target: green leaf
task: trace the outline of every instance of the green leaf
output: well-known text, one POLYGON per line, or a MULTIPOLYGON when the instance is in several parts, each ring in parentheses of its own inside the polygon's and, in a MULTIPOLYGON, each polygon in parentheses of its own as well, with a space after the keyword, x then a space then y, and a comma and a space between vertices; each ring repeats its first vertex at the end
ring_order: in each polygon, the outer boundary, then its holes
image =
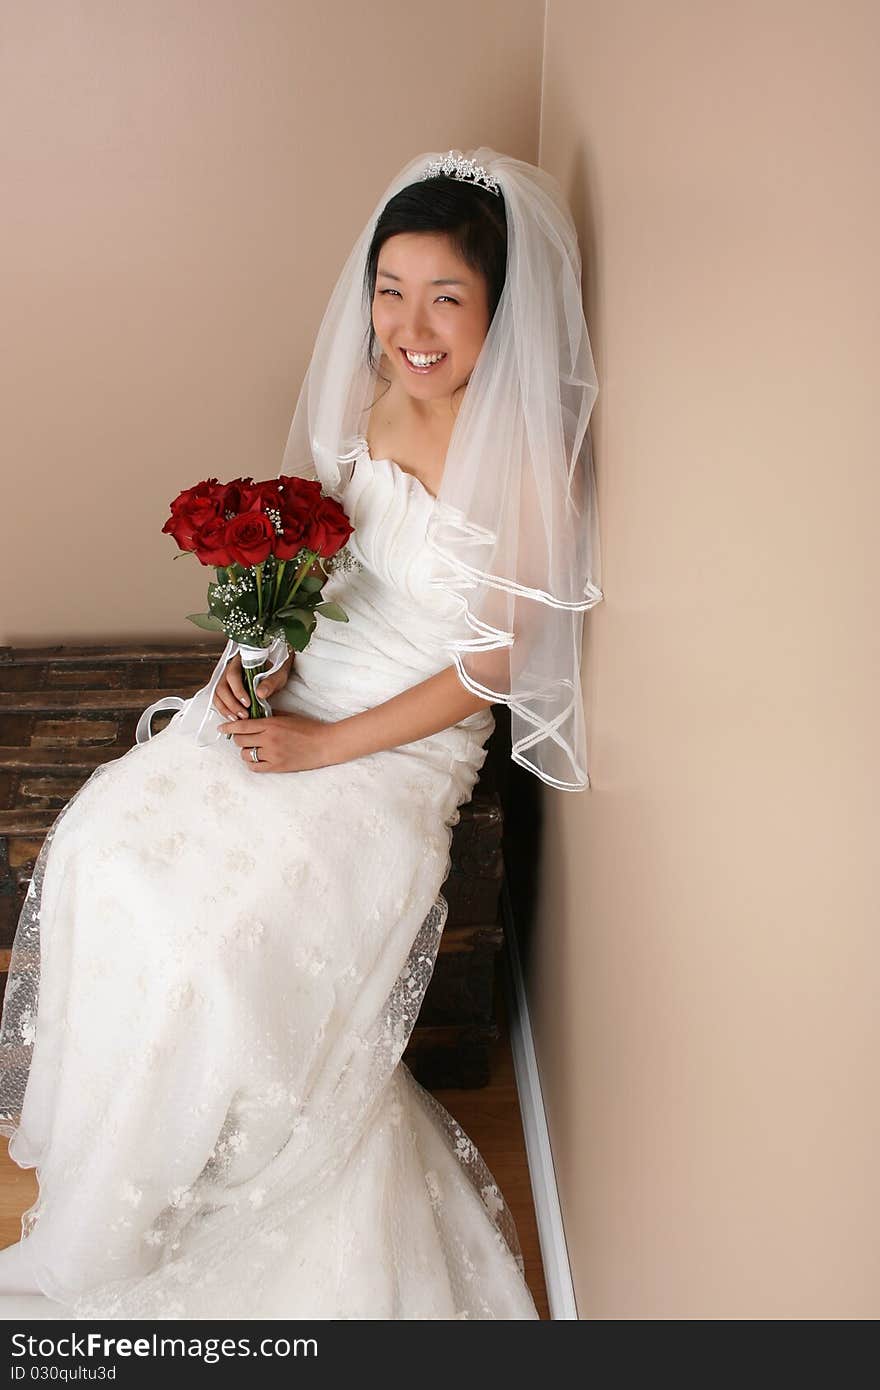
POLYGON ((277 616, 282 623, 290 622, 299 623, 310 633, 314 630, 317 620, 313 609, 297 608, 290 608, 284 610, 277 616))
POLYGON ((310 608, 293 608, 285 611, 285 618, 290 617, 299 622, 310 631, 314 628, 316 621, 314 610, 310 608))
POLYGON ((284 626, 284 634, 289 646, 295 651, 303 651, 308 644, 311 634, 300 623, 293 621, 285 621, 284 626))
POLYGON ((348 622, 348 616, 342 607, 333 601, 328 601, 316 605, 315 611, 335 621, 348 622))
POLYGON ((224 631, 224 625, 219 619, 211 614, 192 614, 187 616, 187 620, 191 621, 200 628, 210 631, 224 631))
POLYGON ((208 586, 208 601, 209 611, 216 616, 224 616, 228 610, 228 603, 224 601, 220 593, 221 585, 213 583, 208 586))
POLYGON ((297 593, 317 593, 323 586, 325 581, 323 577, 315 576, 307 574, 303 579, 297 589, 297 593))

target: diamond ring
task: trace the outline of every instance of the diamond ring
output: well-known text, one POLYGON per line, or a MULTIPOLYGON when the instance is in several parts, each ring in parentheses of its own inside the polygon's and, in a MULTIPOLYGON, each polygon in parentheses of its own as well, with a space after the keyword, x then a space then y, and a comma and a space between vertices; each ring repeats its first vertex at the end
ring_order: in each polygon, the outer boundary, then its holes
POLYGON ((253 746, 250 749, 250 753, 252 761, 256 763, 260 761, 259 756, 259 751, 257 747, 253 746))

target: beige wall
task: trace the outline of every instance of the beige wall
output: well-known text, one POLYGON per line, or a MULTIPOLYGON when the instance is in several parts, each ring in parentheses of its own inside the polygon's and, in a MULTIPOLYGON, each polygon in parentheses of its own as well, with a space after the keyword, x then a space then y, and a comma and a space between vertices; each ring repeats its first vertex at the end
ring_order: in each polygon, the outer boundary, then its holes
POLYGON ((161 532, 172 496, 204 476, 277 475, 300 384, 326 302, 354 240, 392 175, 419 151, 482 143, 536 160, 544 9, 538 0, 447 0, 438 8, 388 0, 367 8, 344 0, 210 0, 91 0, 81 4, 0 1, 0 299, 3 305, 2 428, 3 543, 0 556, 0 644, 138 639, 202 641, 185 614, 203 610, 208 573, 161 532))
POLYGON ((876 66, 880 19, 871 5, 549 2, 543 51, 544 5, 528 0, 434 6, 278 3, 14 5, 5 0, 0 41, 4 308, 1 643, 200 638, 183 615, 201 606, 205 574, 159 533, 171 494, 205 474, 276 473, 303 369, 330 287, 381 187, 414 151, 486 143, 533 161, 540 157, 567 191, 583 238, 586 305, 601 387, 593 423, 607 599, 589 615, 584 665, 593 788, 579 797, 547 790, 540 922, 529 953, 531 1007, 581 1318, 874 1317, 878 1316, 876 906, 878 649, 867 597, 878 505, 870 403, 877 224, 869 76, 876 66))
POLYGON ((603 543, 605 601, 590 614, 585 663, 593 788, 581 797, 547 794, 540 928, 531 948, 530 998, 581 1318, 875 1318, 880 1315, 878 1089, 878 824, 877 458, 877 103, 880 9, 864 3, 709 3, 549 0, 540 161, 564 182, 582 235, 587 311, 601 385, 593 424, 603 543))

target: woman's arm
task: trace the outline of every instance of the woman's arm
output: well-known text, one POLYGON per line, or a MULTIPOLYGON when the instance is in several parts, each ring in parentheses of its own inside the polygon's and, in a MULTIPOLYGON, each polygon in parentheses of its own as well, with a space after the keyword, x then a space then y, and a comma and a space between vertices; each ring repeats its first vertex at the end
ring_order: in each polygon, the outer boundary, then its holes
POLYGON ((411 742, 441 731, 493 703, 468 691, 461 682, 453 664, 443 670, 375 707, 324 726, 330 739, 330 762, 342 762, 411 742))
POLYGON ((455 724, 475 712, 490 707, 492 702, 469 692, 461 682, 453 665, 374 707, 340 720, 322 720, 295 712, 277 711, 270 717, 255 719, 230 719, 218 725, 218 731, 233 739, 250 772, 289 772, 315 769, 352 760, 376 751, 393 748, 428 736, 455 724), (260 749, 261 757, 255 763, 251 756, 251 748, 260 749))

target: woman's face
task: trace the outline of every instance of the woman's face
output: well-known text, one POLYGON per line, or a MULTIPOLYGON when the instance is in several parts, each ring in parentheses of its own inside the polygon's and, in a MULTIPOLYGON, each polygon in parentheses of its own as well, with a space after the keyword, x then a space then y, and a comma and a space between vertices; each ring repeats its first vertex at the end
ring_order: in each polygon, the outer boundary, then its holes
POLYGON ((486 279, 459 257, 445 233, 399 233, 386 240, 379 254, 372 312, 374 330, 394 377, 410 396, 425 401, 449 397, 468 381, 490 325, 486 279), (433 365, 420 367, 410 362, 405 351, 442 357, 433 365))

